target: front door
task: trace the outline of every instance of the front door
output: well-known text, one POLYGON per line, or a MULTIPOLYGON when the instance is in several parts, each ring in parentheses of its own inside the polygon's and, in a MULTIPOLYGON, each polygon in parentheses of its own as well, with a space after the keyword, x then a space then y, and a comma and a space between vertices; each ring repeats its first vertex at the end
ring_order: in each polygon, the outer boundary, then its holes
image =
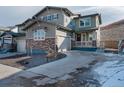
POLYGON ((76 39, 76 41, 81 41, 81 34, 77 34, 76 39))

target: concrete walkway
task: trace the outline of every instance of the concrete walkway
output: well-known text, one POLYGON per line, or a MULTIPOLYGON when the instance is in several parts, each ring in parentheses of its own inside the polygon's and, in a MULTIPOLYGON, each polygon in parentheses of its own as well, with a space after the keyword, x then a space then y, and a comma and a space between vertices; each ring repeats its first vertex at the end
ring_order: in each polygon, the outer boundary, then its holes
POLYGON ((23 70, 16 68, 4 65, 0 64, 0 80, 7 78, 13 75, 18 73, 19 72, 23 70))
POLYGON ((68 73, 75 72, 77 68, 85 67, 89 66, 87 65, 92 62, 95 58, 93 56, 85 55, 86 56, 82 55, 79 51, 73 51, 66 53, 67 55, 67 57, 53 62, 47 64, 32 68, 33 69, 28 69, 27 71, 37 74, 42 75, 48 76, 50 78, 58 78, 68 74, 68 73))

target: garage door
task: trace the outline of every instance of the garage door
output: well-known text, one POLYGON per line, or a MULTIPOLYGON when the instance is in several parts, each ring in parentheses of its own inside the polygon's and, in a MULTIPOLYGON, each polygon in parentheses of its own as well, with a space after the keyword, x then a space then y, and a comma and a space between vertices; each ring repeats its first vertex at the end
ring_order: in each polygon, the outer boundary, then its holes
POLYGON ((71 49, 71 38, 69 37, 61 36, 57 36, 57 41, 58 51, 60 52, 67 51, 71 49))
POLYGON ((26 40, 18 40, 17 43, 17 51, 22 53, 26 53, 26 40))

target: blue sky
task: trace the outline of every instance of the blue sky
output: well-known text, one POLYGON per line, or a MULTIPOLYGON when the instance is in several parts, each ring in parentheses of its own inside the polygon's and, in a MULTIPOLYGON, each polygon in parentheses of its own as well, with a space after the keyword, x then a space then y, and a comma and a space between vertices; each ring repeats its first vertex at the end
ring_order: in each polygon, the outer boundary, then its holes
MULTIPOLYGON (((32 16, 43 8, 43 6, 13 6, 15 7, 9 6, 1 6, 0 9, 0 26, 12 26, 20 23, 24 21, 28 18, 32 17, 32 16)), ((96 13, 101 13, 102 17, 103 26, 104 25, 108 24, 110 23, 124 18, 124 7, 114 6, 116 7, 112 6, 114 7, 111 6, 111 7, 100 6, 102 7, 98 6, 100 7, 94 6, 64 6, 66 7, 72 11, 72 12, 77 13, 81 13, 83 15, 95 13, 98 12, 96 13)))

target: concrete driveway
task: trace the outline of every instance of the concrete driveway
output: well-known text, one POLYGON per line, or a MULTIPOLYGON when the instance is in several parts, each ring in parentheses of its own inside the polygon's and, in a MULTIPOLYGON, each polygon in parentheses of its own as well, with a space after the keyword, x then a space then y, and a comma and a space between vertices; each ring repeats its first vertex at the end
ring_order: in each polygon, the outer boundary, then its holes
POLYGON ((3 81, 0 81, 0 86, 43 86, 49 84, 53 84, 61 80, 66 80, 74 77, 70 75, 70 73, 75 72, 77 72, 77 68, 88 67, 90 63, 92 63, 95 59, 96 61, 96 57, 91 53, 76 51, 69 51, 71 52, 66 52, 67 56, 67 57, 64 58, 53 62, 42 65, 26 70, 22 71, 22 70, 7 66, 1 65, 0 66, 1 71, 0 74, 1 78, 0 79, 3 81), (9 78, 2 80, 2 78, 5 78, 10 76, 14 74, 17 76, 9 78), (21 80, 20 82, 20 79, 25 79, 23 80, 25 81, 21 80), (5 71, 5 76, 4 74, 5 71), (21 78, 19 79, 17 78, 21 78), (27 84, 29 85, 26 85, 27 84), (33 84, 35 85, 32 85, 33 84))
POLYGON ((36 67, 33 68, 26 71, 32 72, 36 74, 44 75, 49 77, 50 78, 55 78, 60 77, 69 73, 74 72, 75 72, 77 68, 86 67, 87 67, 89 63, 91 63, 94 59, 94 57, 92 56, 86 55, 82 55, 81 52, 77 51, 73 51, 65 53, 67 54, 67 57, 53 62, 51 63, 50 63, 36 67))

